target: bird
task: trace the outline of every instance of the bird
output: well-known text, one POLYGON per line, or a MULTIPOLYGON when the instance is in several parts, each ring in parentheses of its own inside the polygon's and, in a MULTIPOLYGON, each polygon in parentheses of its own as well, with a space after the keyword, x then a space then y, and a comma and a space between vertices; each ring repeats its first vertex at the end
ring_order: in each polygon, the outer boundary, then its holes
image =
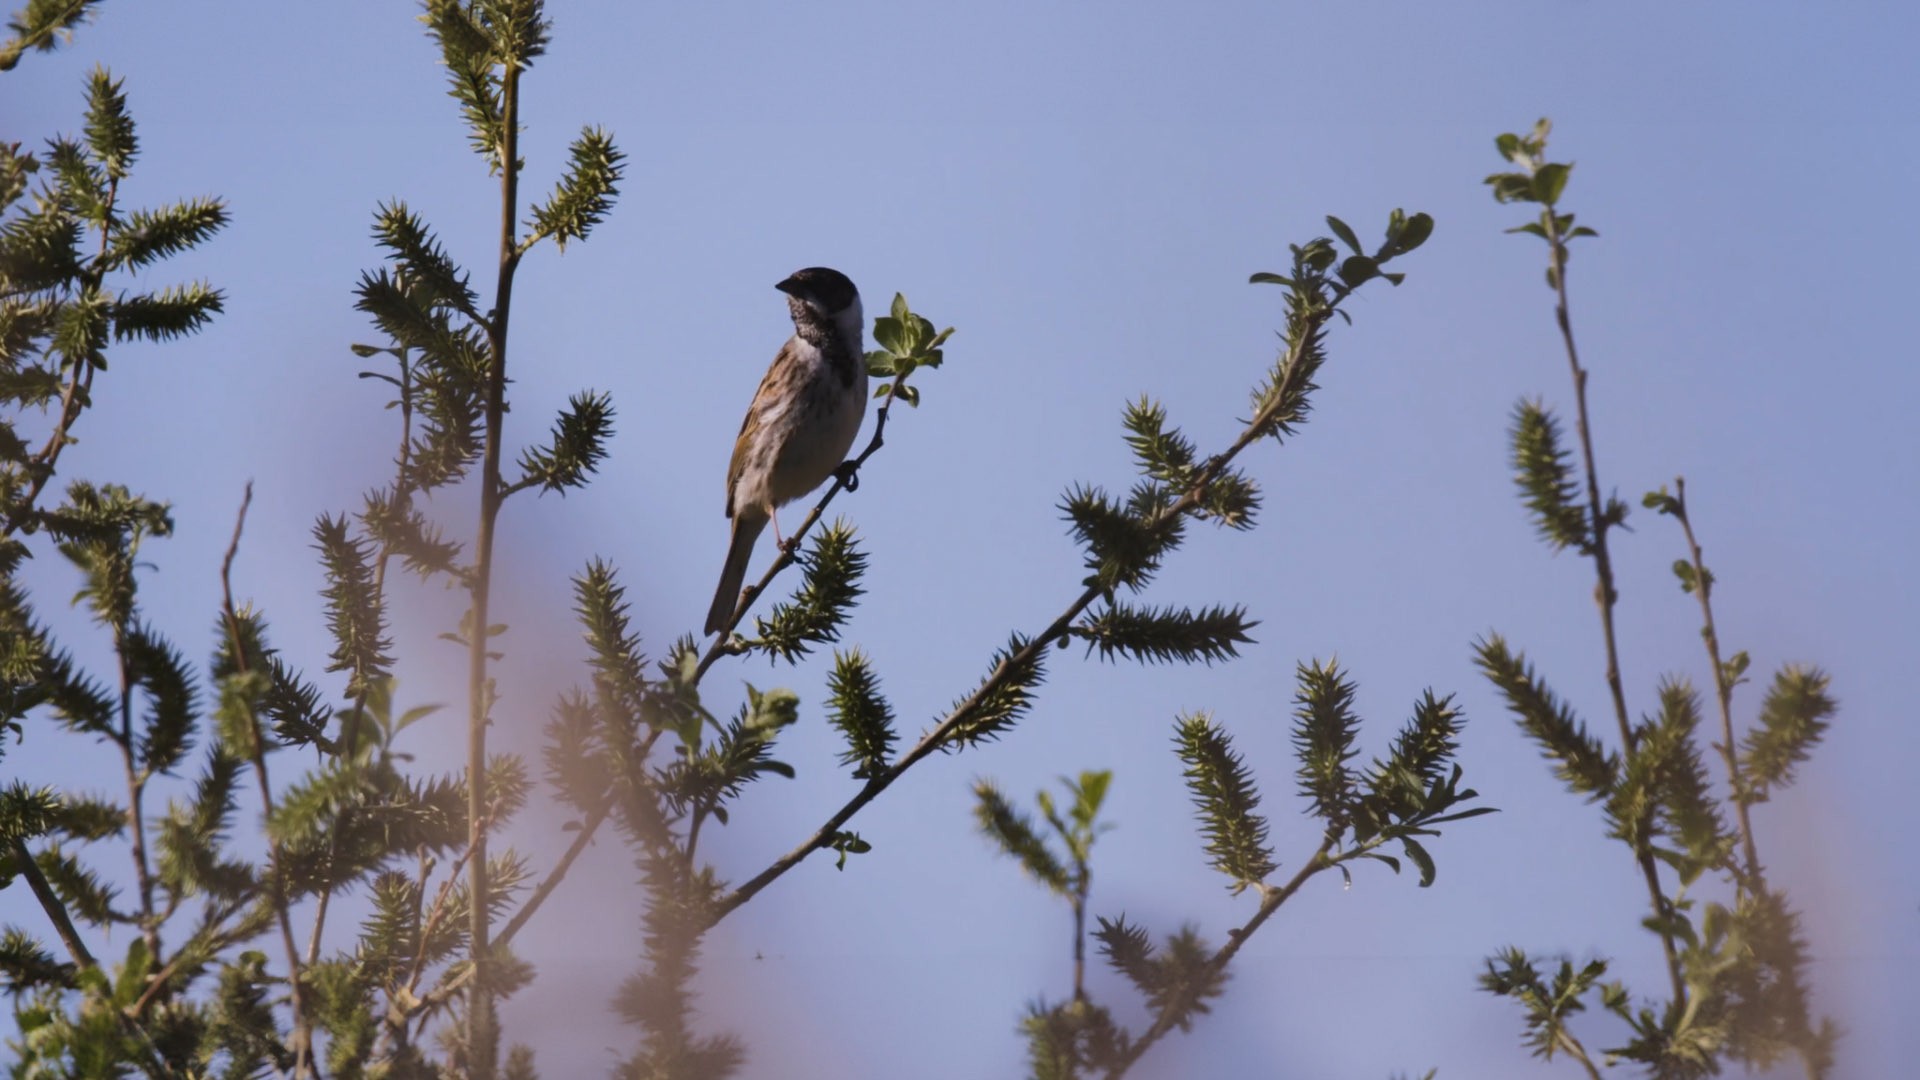
POLYGON ((770 520, 781 544, 776 508, 811 492, 840 468, 864 420, 869 383, 863 352, 864 315, 858 290, 848 276, 828 267, 808 267, 795 272, 774 287, 787 295, 794 331, 770 364, 744 417, 734 447, 726 479, 726 516, 732 520, 728 553, 705 625, 707 635, 722 631, 734 613, 755 542, 770 520))

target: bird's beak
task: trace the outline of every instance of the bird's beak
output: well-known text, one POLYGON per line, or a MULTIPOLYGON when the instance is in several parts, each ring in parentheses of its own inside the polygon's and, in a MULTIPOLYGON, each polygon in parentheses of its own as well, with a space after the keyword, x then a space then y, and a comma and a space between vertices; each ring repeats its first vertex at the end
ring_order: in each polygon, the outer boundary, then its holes
POLYGON ((776 284, 775 289, 796 297, 800 295, 798 291, 800 284, 795 277, 790 277, 776 284))

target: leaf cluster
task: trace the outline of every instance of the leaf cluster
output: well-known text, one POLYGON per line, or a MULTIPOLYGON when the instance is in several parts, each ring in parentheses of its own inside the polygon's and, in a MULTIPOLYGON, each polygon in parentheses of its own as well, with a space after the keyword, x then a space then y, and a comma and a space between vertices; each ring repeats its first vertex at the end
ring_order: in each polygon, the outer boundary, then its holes
POLYGON ((789 601, 776 606, 766 618, 755 617, 756 633, 742 644, 744 650, 759 651, 790 664, 809 654, 814 646, 838 642, 841 630, 864 589, 859 585, 867 567, 867 555, 861 551, 852 524, 840 518, 812 536, 807 552, 800 559, 804 579, 789 601))
POLYGON ((1525 660, 1496 634, 1475 642, 1476 661, 1571 792, 1602 804, 1609 835, 1633 851, 1648 889, 1651 910, 1641 924, 1662 940, 1672 995, 1638 1008, 1622 983, 1596 984, 1607 964, 1599 960, 1578 971, 1565 960, 1550 980, 1522 950, 1509 948, 1490 960, 1483 987, 1522 1003, 1530 1045, 1542 1057, 1565 1051, 1598 1075, 1590 1054, 1567 1025, 1590 990, 1633 1034, 1628 1044, 1603 1051, 1608 1061, 1632 1060, 1657 1077, 1689 1078, 1718 1074, 1729 1059, 1762 1069, 1795 1052, 1812 1078, 1829 1075, 1836 1030, 1829 1020, 1814 1024, 1805 979, 1805 953, 1784 895, 1767 883, 1749 811, 1811 754, 1835 709, 1824 672, 1791 664, 1780 669, 1744 739, 1736 737, 1733 700, 1752 663, 1744 650, 1723 658, 1711 602, 1715 584, 1688 515, 1684 478, 1644 495, 1641 505, 1680 524, 1688 555, 1671 564, 1682 591, 1697 599, 1722 729, 1716 748, 1726 768, 1722 801, 1701 749, 1702 703, 1687 679, 1669 675, 1658 683, 1658 710, 1634 724, 1629 720, 1614 636, 1614 572, 1607 531, 1626 522, 1627 507, 1616 498, 1601 505, 1585 402, 1586 370, 1580 366, 1567 305, 1565 270, 1570 240, 1596 234, 1559 208, 1572 165, 1547 160, 1548 123, 1542 119, 1528 135, 1501 134, 1496 149, 1516 169, 1486 178, 1497 201, 1540 203, 1539 218, 1508 231, 1535 234, 1549 244, 1548 284, 1558 293, 1556 313, 1575 381, 1589 505, 1582 506, 1573 462, 1554 414, 1537 400, 1517 405, 1510 432, 1516 484, 1539 533, 1554 549, 1573 548, 1594 562, 1620 746, 1612 750, 1596 738, 1525 660), (1710 874, 1731 891, 1734 903, 1700 902, 1687 894, 1710 874))

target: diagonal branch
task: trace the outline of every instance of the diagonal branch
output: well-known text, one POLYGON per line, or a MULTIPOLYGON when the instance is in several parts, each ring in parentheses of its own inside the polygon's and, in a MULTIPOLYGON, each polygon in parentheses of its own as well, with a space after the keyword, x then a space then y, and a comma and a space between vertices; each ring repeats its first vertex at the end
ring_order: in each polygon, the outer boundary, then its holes
MULTIPOLYGON (((1048 626, 996 666, 987 679, 900 759, 870 781, 804 841, 718 901, 706 922, 709 928, 816 851, 827 848, 844 825, 905 772, 947 742, 990 696, 1003 688, 1014 672, 1025 669, 1045 648, 1062 638, 1075 619, 1107 590, 1102 585, 1090 584, 1048 626)), ((1296 336, 1284 359, 1281 380, 1263 410, 1250 420, 1231 446, 1194 471, 1186 492, 1146 523, 1150 532, 1170 527, 1178 518, 1196 512, 1206 491, 1240 453, 1262 436, 1268 425, 1289 403, 1300 372, 1302 354, 1337 308, 1337 301, 1306 314, 1304 331, 1296 336)))

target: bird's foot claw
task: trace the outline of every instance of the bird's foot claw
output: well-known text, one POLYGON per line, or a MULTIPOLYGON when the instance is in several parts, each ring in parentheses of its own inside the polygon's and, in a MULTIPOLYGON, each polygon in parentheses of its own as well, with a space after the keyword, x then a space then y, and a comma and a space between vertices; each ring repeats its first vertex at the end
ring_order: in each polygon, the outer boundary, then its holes
POLYGON ((855 460, 846 460, 832 473, 848 492, 856 492, 859 484, 858 472, 859 466, 855 460))

